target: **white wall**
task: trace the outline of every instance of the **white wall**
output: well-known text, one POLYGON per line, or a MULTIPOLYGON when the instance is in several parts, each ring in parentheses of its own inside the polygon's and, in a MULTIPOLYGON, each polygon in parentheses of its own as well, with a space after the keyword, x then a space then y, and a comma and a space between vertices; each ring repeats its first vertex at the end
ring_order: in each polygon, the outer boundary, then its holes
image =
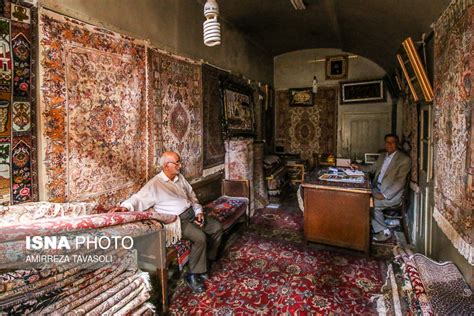
POLYGON ((203 31, 202 24, 205 19, 203 15, 203 5, 194 0, 39 0, 39 5, 43 6, 63 14, 68 15, 95 25, 100 25, 117 32, 128 35, 138 39, 150 40, 152 45, 170 52, 199 61, 203 60, 224 69, 229 70, 236 74, 241 74, 248 78, 266 83, 271 81, 273 68, 271 56, 248 40, 246 35, 233 26, 221 20, 222 36, 222 44, 214 47, 208 47, 203 44, 203 31))
MULTIPOLYGON (((286 90, 290 88, 294 88, 311 87, 313 76, 316 75, 321 86, 339 86, 340 82, 362 81, 373 79, 381 79, 386 75, 386 71, 377 64, 367 58, 360 56, 353 58, 349 58, 348 71, 348 75, 347 79, 341 80, 325 80, 325 57, 344 54, 354 55, 349 52, 345 52, 339 49, 326 48, 324 49, 310 49, 295 51, 279 55, 274 58, 274 84, 275 90, 286 90)), ((387 89, 385 89, 386 95, 386 101, 381 103, 353 104, 349 105, 340 103, 340 97, 339 95, 338 116, 338 133, 337 146, 338 154, 346 150, 341 141, 342 137, 342 118, 344 113, 354 112, 361 113, 388 113, 392 118, 392 98, 387 89)), ((398 134, 400 125, 401 124, 397 124, 396 129, 398 134)), ((379 143, 383 146, 383 138, 379 143)))

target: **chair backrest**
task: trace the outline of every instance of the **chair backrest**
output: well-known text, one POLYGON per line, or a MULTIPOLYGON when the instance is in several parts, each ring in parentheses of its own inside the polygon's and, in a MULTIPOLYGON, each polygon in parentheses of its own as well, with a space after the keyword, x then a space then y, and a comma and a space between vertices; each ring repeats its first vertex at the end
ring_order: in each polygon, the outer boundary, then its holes
POLYGON ((235 197, 244 197, 249 199, 250 202, 250 187, 249 180, 245 179, 241 179, 243 180, 222 180, 222 184, 221 191, 222 195, 225 195, 235 197))
POLYGON ((200 204, 204 205, 216 199, 220 196, 221 192, 221 181, 223 180, 224 176, 223 172, 220 172, 204 178, 197 182, 192 184, 193 189, 200 203, 200 204))

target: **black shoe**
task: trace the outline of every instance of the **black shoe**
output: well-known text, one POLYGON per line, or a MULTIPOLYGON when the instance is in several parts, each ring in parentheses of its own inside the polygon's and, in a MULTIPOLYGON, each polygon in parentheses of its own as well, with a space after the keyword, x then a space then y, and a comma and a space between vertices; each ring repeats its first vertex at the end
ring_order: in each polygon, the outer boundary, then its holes
POLYGON ((202 273, 198 275, 199 280, 202 282, 203 282, 209 279, 209 275, 206 273, 202 273))
POLYGON ((193 293, 202 293, 205 291, 205 287, 204 286, 197 276, 198 275, 194 274, 188 273, 185 278, 188 285, 191 289, 193 293))

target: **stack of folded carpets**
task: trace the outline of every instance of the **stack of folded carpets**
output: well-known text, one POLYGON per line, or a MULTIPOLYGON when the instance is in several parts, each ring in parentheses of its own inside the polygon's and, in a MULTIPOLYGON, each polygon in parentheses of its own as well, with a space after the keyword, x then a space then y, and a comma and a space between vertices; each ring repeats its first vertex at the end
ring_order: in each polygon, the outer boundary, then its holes
POLYGON ((420 254, 414 254, 410 251, 399 246, 394 248, 395 258, 388 269, 386 282, 382 289, 382 294, 373 298, 377 301, 377 308, 380 315, 392 314, 397 315, 458 315, 471 314, 474 303, 474 295, 455 265, 450 262, 438 263, 420 254))
POLYGON ((83 247, 73 251, 64 248, 43 250, 27 249, 25 239, 29 236, 58 236, 65 237, 71 245, 78 238, 91 240, 101 237, 127 236, 132 238, 156 232, 164 228, 153 212, 102 213, 107 211, 92 203, 60 203, 38 202, 0 208, 0 314, 51 314, 55 315, 72 314, 76 315, 89 314, 133 314, 138 315, 154 313, 154 306, 146 302, 150 299, 151 287, 148 274, 138 270, 136 250, 117 249, 109 250, 88 250, 83 247), (69 260, 61 262, 62 258, 87 255, 108 257, 108 260, 69 260), (59 260, 34 262, 28 261, 28 256, 47 255, 56 256, 59 260))
POLYGON ((109 263, 77 263, 73 262, 61 265, 55 264, 46 265, 42 268, 23 270, 0 271, 0 310, 8 314, 51 314, 62 315, 67 314, 82 315, 87 313, 92 314, 110 315, 115 314, 132 314, 141 315, 154 313, 154 307, 147 302, 150 297, 151 287, 148 274, 138 270, 135 250, 126 250, 114 250, 104 254, 112 258, 109 263))

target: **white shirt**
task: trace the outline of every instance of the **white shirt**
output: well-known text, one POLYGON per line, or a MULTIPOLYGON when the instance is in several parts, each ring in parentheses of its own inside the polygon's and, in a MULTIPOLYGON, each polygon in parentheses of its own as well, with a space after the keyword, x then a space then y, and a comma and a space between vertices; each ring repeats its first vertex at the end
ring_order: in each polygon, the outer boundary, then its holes
POLYGON ((383 163, 382 167, 378 176, 377 183, 380 184, 381 184, 384 176, 393 158, 397 152, 398 151, 396 151, 391 154, 386 153, 386 156, 383 163))
POLYGON ((126 208, 130 211, 143 211, 153 207, 155 211, 165 214, 174 215, 179 215, 192 205, 195 215, 202 213, 202 206, 200 205, 192 188, 188 181, 180 174, 176 175, 172 181, 162 171, 143 186, 138 192, 134 194, 128 199, 122 202, 121 206, 126 208))

